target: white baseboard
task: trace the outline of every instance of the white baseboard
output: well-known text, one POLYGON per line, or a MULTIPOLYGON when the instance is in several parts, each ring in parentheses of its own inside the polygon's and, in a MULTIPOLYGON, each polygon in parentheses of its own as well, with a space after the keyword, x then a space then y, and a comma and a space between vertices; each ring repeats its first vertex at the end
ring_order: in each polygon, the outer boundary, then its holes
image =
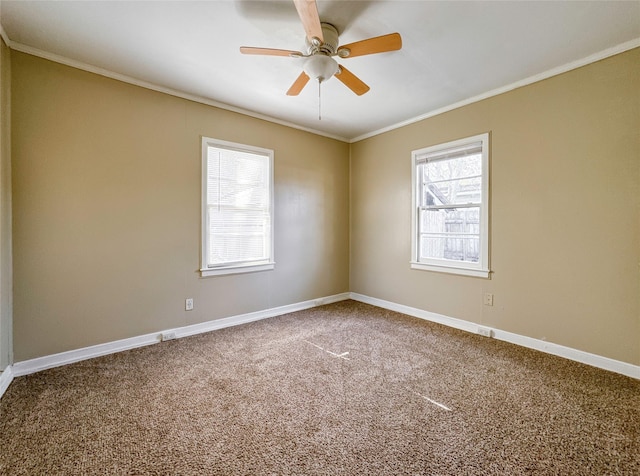
MULTIPOLYGON (((185 337, 260 320, 335 302, 351 299, 473 333, 477 333, 479 324, 355 293, 342 293, 334 295, 264 310, 162 331, 55 354, 19 362, 6 368, 0 375, 0 398, 7 389, 13 378, 72 363, 160 342, 164 332, 173 332, 177 338, 185 337)), ((640 367, 560 345, 496 329, 491 329, 494 338, 576 361, 638 379, 640 379, 640 367)))
POLYGON ((36 358, 24 361, 18 362, 13 365, 13 373, 15 377, 23 376, 51 368, 57 367, 73 363, 92 358, 154 344, 161 341, 159 333, 151 333, 144 335, 110 342, 64 352, 36 358))
POLYGON ((11 366, 7 366, 0 374, 0 398, 1 398, 9 386, 12 381, 14 377, 11 366))
POLYGON ((162 334, 168 332, 175 333, 175 338, 180 338, 255 321, 331 303, 349 299, 351 293, 343 293, 250 313, 229 317, 157 332, 92 346, 28 360, 15 363, 12 367, 12 374, 16 377, 97 357, 158 343, 162 340, 162 334))
POLYGON ((10 365, 0 373, 0 399, 2 397, 9 387, 9 386, 13 380, 13 372, 10 365))
POLYGON ((431 312, 391 302, 355 293, 351 293, 351 299, 386 309, 409 315, 415 317, 469 332, 476 333, 477 325, 468 321, 462 320, 431 312))
MULTIPOLYGON (((640 380, 640 366, 634 365, 549 342, 493 328, 487 328, 496 339, 547 353, 631 377, 640 380)), ((352 292, 349 297, 354 300, 441 324, 458 329, 473 333, 478 333, 478 324, 387 301, 352 292)))
POLYGON ((207 332, 277 316, 318 306, 345 300, 350 299, 350 292, 315 299, 302 302, 250 313, 210 321, 169 330, 175 332, 177 338, 185 337, 207 332))

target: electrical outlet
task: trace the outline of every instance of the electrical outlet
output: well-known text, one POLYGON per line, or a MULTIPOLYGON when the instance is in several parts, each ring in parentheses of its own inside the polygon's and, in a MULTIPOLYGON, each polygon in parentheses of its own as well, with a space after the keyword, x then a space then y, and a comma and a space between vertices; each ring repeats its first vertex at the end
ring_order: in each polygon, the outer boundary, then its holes
POLYGON ((493 306, 493 294, 489 293, 485 293, 484 296, 484 305, 491 306, 493 306))
POLYGON ((192 311, 194 306, 194 302, 193 298, 187 298, 185 301, 185 310, 190 311, 191 309, 192 311))
POLYGON ((176 333, 175 331, 166 331, 161 333, 161 340, 163 341, 172 340, 177 338, 176 333))
POLYGON ((493 332, 490 328, 482 326, 478 326, 477 331, 478 334, 487 337, 492 337, 493 332))

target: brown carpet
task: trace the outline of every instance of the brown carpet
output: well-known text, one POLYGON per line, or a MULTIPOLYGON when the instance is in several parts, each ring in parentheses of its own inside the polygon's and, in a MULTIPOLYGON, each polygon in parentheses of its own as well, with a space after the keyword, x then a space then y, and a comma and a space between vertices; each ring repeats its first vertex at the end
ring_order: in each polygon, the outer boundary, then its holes
POLYGON ((640 475, 640 381, 520 347, 459 331, 350 300, 228 329, 107 356, 15 379, 0 402, 0 475, 104 474, 205 475, 519 475, 640 475))

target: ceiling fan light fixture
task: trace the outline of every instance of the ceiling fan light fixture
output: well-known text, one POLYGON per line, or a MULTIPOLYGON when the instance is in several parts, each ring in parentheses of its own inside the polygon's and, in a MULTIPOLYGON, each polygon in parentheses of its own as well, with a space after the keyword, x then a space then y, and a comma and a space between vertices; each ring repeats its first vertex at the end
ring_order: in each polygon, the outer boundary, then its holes
POLYGON ((311 78, 318 80, 318 92, 320 100, 321 83, 335 76, 348 88, 358 96, 364 94, 370 90, 369 86, 352 73, 337 62, 333 57, 338 57, 342 59, 400 50, 402 46, 402 40, 399 33, 393 33, 358 41, 340 46, 338 29, 333 25, 326 22, 321 22, 318 13, 316 0, 293 0, 297 11, 305 30, 305 42, 306 48, 304 52, 270 48, 248 47, 241 47, 239 51, 243 54, 274 56, 287 56, 298 59, 305 58, 303 65, 303 71, 294 82, 287 92, 287 96, 297 96, 311 78))
POLYGON ((310 57, 306 60, 303 68, 305 72, 309 77, 322 82, 330 78, 338 72, 338 64, 332 57, 321 54, 317 54, 310 57))

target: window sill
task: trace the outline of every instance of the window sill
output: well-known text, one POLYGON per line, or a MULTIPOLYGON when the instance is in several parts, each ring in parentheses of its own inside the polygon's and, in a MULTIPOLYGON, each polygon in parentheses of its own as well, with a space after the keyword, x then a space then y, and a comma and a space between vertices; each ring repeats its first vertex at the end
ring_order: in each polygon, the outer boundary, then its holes
POLYGON ((232 266, 200 269, 201 277, 219 276, 222 275, 237 274, 257 272, 271 270, 275 268, 275 262, 265 262, 267 263, 255 264, 234 265, 232 266))
POLYGON ((427 271, 431 271, 452 274, 475 277, 490 279, 490 271, 481 269, 450 266, 441 266, 415 262, 410 263, 412 269, 427 271))

